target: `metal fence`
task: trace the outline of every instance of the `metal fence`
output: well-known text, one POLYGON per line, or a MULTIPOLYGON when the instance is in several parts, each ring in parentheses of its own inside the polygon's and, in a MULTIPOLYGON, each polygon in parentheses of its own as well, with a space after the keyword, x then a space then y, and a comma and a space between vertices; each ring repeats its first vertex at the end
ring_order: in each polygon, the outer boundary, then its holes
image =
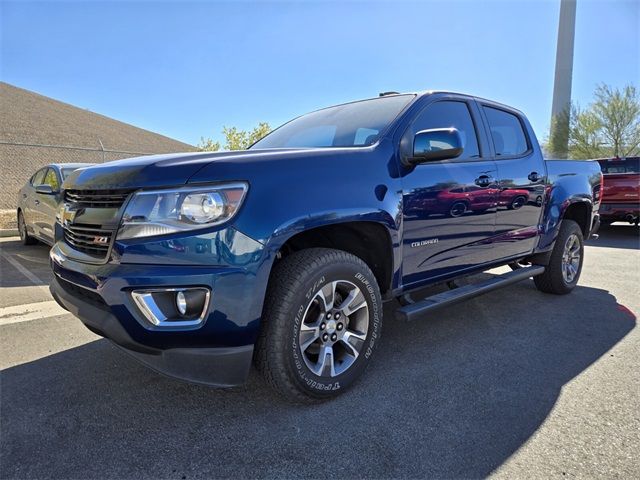
POLYGON ((50 163, 101 163, 114 160, 152 154, 155 152, 140 152, 105 149, 99 139, 96 148, 59 145, 53 145, 0 141, 0 175, 3 181, 0 190, 0 209, 15 209, 19 190, 27 181, 36 170, 50 163))

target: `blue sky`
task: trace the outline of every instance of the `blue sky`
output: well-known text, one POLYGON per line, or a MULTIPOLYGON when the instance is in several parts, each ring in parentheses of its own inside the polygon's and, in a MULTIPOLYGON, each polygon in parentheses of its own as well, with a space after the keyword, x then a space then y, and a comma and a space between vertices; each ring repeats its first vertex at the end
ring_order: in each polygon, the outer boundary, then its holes
MULTIPOLYGON (((528 115, 540 139, 547 136, 552 96, 559 0, 518 1, 328 2, 186 2, 175 1, 163 2, 38 2, 1 0, 1 80, 195 145, 203 135, 218 138, 223 125, 248 128, 264 120, 275 126, 298 114, 335 103, 373 96, 384 90, 410 91, 432 89, 449 89, 487 97, 520 108, 528 115)), ((598 81, 617 86, 632 82, 640 87, 640 0, 578 0, 573 88, 573 99, 587 105, 598 81)))

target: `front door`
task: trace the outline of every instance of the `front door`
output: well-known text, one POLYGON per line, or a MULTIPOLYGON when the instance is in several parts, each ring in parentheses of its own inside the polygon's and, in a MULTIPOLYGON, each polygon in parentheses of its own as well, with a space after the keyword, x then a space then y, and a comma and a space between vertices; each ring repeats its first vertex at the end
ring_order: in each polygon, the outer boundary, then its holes
POLYGON ((53 194, 41 194, 35 193, 36 199, 38 200, 37 211, 40 235, 47 241, 53 244, 54 238, 54 228, 57 209, 59 200, 60 184, 60 180, 54 168, 50 167, 47 171, 42 183, 51 187, 53 194))
POLYGON ((42 236, 41 231, 41 226, 42 220, 40 207, 42 195, 36 193, 36 187, 44 183, 44 179, 47 171, 47 167, 41 169, 34 174, 26 191, 27 198, 26 196, 24 203, 23 217, 29 234, 36 236, 42 236))
POLYGON ((406 167, 402 173, 403 193, 403 285, 410 287, 492 260, 492 254, 485 241, 494 235, 497 191, 497 170, 494 160, 485 157, 486 145, 479 141, 482 124, 474 103, 463 99, 447 97, 429 104, 418 114, 401 138, 401 155, 409 154, 402 151, 413 144, 413 137, 419 130, 455 127, 460 133, 464 150, 461 156, 450 160, 428 162, 412 167, 406 167))

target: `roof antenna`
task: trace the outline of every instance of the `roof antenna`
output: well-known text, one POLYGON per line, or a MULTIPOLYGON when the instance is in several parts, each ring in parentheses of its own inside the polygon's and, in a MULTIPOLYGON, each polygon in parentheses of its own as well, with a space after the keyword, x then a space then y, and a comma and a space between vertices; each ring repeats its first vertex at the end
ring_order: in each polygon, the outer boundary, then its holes
POLYGON ((387 92, 383 92, 379 93, 379 97, 382 97, 390 95, 395 95, 399 94, 399 92, 393 91, 385 91, 387 92))

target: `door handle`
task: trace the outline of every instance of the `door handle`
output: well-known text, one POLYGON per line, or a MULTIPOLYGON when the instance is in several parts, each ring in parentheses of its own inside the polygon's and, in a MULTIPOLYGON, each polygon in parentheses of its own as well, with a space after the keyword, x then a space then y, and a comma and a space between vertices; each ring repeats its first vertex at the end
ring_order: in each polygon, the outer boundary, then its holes
POLYGON ((492 182, 492 177, 491 177, 487 175, 482 175, 475 179, 475 184, 481 187, 488 187, 492 182))
POLYGON ((542 178, 536 171, 532 172, 528 175, 528 179, 532 182, 539 182, 541 179, 542 178))

